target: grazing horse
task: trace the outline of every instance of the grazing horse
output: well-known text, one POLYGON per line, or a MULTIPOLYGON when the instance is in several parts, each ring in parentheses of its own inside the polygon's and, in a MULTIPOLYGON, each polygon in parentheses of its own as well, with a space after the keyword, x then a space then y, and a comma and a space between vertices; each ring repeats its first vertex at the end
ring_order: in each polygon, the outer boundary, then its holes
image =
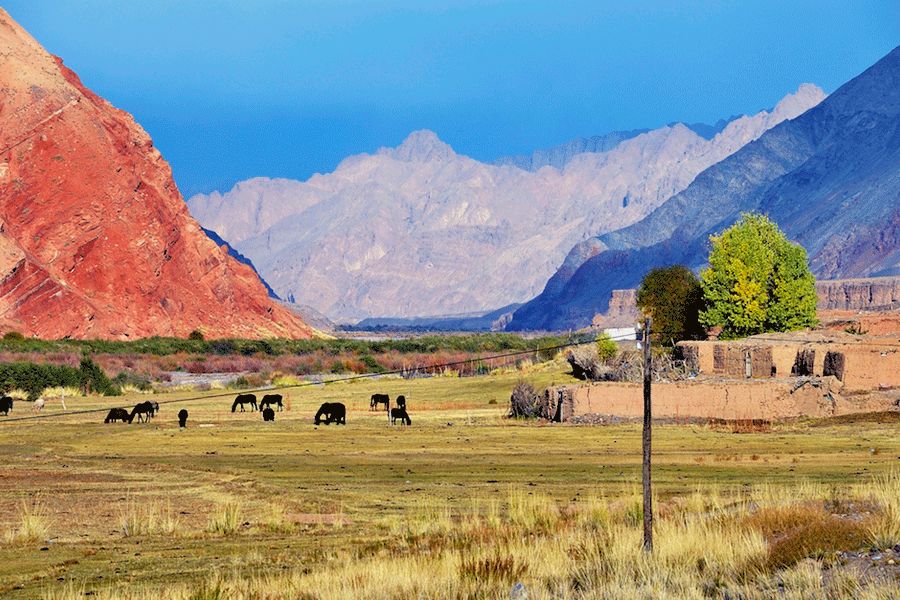
POLYGON ((283 410, 283 398, 281 394, 265 394, 259 404, 259 409, 261 410, 265 407, 271 407, 272 404, 277 405, 279 411, 283 410))
POLYGON ((411 425, 411 420, 405 408, 392 408, 390 411, 390 419, 392 425, 396 424, 396 420, 400 420, 401 424, 411 425))
POLYGON ((13 406, 13 398, 9 396, 2 396, 0 399, 0 411, 6 416, 12 410, 13 406))
POLYGON ((132 423, 136 415, 138 418, 138 422, 149 422, 150 419, 154 411, 153 403, 147 401, 138 404, 134 407, 128 418, 130 423, 132 423))
POLYGON ((148 401, 143 404, 149 405, 150 409, 149 413, 147 415, 148 420, 154 417, 159 411, 159 406, 158 402, 154 401, 148 401))
POLYGON ((111 423, 116 421, 129 422, 129 413, 126 409, 122 408, 114 408, 109 411, 103 423, 111 423))
POLYGON ((239 394, 235 399, 231 408, 232 412, 236 412, 237 405, 240 405, 240 412, 245 412, 244 404, 250 404, 252 410, 256 412, 257 408, 256 396, 253 394, 239 394))
POLYGON ((315 416, 315 424, 318 425, 323 423, 327 425, 331 423, 346 424, 346 406, 342 403, 329 403, 327 402, 322 404, 315 416))
POLYGON ((181 409, 178 414, 179 426, 181 428, 185 428, 188 417, 188 411, 185 409, 181 409))
POLYGON ((376 410, 378 404, 384 404, 386 411, 389 406, 390 399, 389 395, 385 394, 377 394, 372 394, 370 401, 370 410, 376 410))
POLYGON ((396 399, 396 403, 398 408, 406 409, 406 400, 404 395, 399 395, 396 399))
POLYGON ((270 407, 268 407, 262 410, 263 421, 275 421, 275 411, 270 407))
POLYGON ((34 401, 32 408, 33 411, 41 411, 45 406, 45 399, 43 398, 39 398, 34 401))

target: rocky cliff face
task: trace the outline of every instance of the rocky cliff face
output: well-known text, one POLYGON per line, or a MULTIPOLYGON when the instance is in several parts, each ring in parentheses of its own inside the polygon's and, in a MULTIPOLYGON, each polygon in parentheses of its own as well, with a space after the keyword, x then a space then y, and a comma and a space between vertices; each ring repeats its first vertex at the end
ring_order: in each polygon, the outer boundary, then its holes
POLYGON ((307 181, 256 179, 239 183, 230 192, 194 196, 188 202, 191 212, 206 227, 214 230, 252 261, 279 296, 312 306, 336 321, 355 321, 367 317, 409 317, 472 313, 520 302, 536 295, 575 243, 637 221, 690 183, 700 171, 730 154, 777 123, 794 116, 823 99, 822 91, 805 85, 769 111, 731 121, 709 141, 680 123, 633 136, 604 152, 583 152, 567 159, 562 169, 546 166, 532 172, 509 166, 488 165, 457 154, 430 131, 414 132, 398 147, 346 158, 333 173, 315 176, 307 181))
POLYGON ((856 311, 887 311, 900 309, 900 277, 880 277, 840 280, 829 280, 816 282, 816 288, 818 299, 818 309, 823 310, 856 311))
POLYGON ((568 329, 589 325, 594 314, 605 311, 611 289, 635 287, 650 268, 679 263, 698 269, 706 261, 708 236, 730 226, 743 211, 761 211, 777 222, 792 239, 802 244, 808 251, 813 272, 823 279, 895 274, 900 266, 900 47, 812 109, 774 127, 724 160, 700 173, 689 187, 672 197, 644 219, 629 227, 596 237, 575 248, 538 297, 517 310, 509 329, 568 329))
POLYGON ((284 308, 273 303, 251 269, 236 262, 206 237, 187 211, 166 164, 146 133, 130 117, 84 87, 75 74, 50 55, 0 8, 0 329, 16 329, 29 336, 127 339, 155 335, 183 336, 197 328, 214 337, 311 336, 312 330, 284 308))
MULTIPOLYGON (((819 280, 815 284, 818 299, 817 306, 818 311, 867 311, 880 312, 900 310, 900 277, 878 277, 841 280, 819 280)), ((637 306, 637 289, 625 289, 623 290, 612 290, 607 311, 602 314, 595 314, 592 320, 592 326, 601 328, 633 325, 642 318, 637 306)))
POLYGON ((591 325, 597 328, 627 327, 632 326, 641 321, 642 317, 641 313, 637 307, 637 289, 625 289, 623 290, 613 290, 609 302, 608 309, 605 314, 598 314, 593 317, 591 325))

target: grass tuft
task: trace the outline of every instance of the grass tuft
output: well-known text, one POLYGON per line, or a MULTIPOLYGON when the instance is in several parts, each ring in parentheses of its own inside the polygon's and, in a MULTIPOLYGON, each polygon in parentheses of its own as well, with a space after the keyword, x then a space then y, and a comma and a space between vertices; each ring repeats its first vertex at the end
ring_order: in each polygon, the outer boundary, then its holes
POLYGON ((243 523, 242 518, 241 507, 239 503, 232 501, 217 504, 210 515, 208 526, 208 531, 213 534, 220 535, 232 535, 238 531, 243 523))
POLYGON ((6 540, 11 543, 23 543, 41 541, 48 539, 50 530, 50 520, 47 514, 46 507, 39 503, 35 502, 30 504, 22 500, 19 511, 18 520, 18 526, 14 529, 7 532, 6 536, 6 540))

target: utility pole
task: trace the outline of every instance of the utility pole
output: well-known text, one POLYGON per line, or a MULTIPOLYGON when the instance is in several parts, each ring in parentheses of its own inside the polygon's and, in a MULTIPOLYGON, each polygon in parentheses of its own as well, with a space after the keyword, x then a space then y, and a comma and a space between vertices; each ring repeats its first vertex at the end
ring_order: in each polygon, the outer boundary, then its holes
POLYGON ((653 524, 651 478, 651 389, 652 373, 650 335, 651 319, 647 317, 644 324, 643 335, 644 367, 643 398, 644 403, 642 445, 643 452, 642 471, 643 503, 643 550, 650 553, 653 548, 653 524))

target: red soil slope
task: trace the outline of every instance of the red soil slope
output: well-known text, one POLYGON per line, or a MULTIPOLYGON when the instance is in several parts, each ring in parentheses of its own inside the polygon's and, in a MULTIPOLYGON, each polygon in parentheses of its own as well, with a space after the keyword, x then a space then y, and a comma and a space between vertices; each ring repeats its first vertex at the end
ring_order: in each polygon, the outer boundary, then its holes
POLYGON ((29 336, 130 339, 156 335, 183 336, 197 328, 210 337, 310 337, 314 331, 287 309, 271 301, 252 269, 235 261, 205 236, 188 212, 167 165, 145 131, 130 117, 84 87, 76 75, 30 36, 0 8, 0 331, 15 329, 29 336))

